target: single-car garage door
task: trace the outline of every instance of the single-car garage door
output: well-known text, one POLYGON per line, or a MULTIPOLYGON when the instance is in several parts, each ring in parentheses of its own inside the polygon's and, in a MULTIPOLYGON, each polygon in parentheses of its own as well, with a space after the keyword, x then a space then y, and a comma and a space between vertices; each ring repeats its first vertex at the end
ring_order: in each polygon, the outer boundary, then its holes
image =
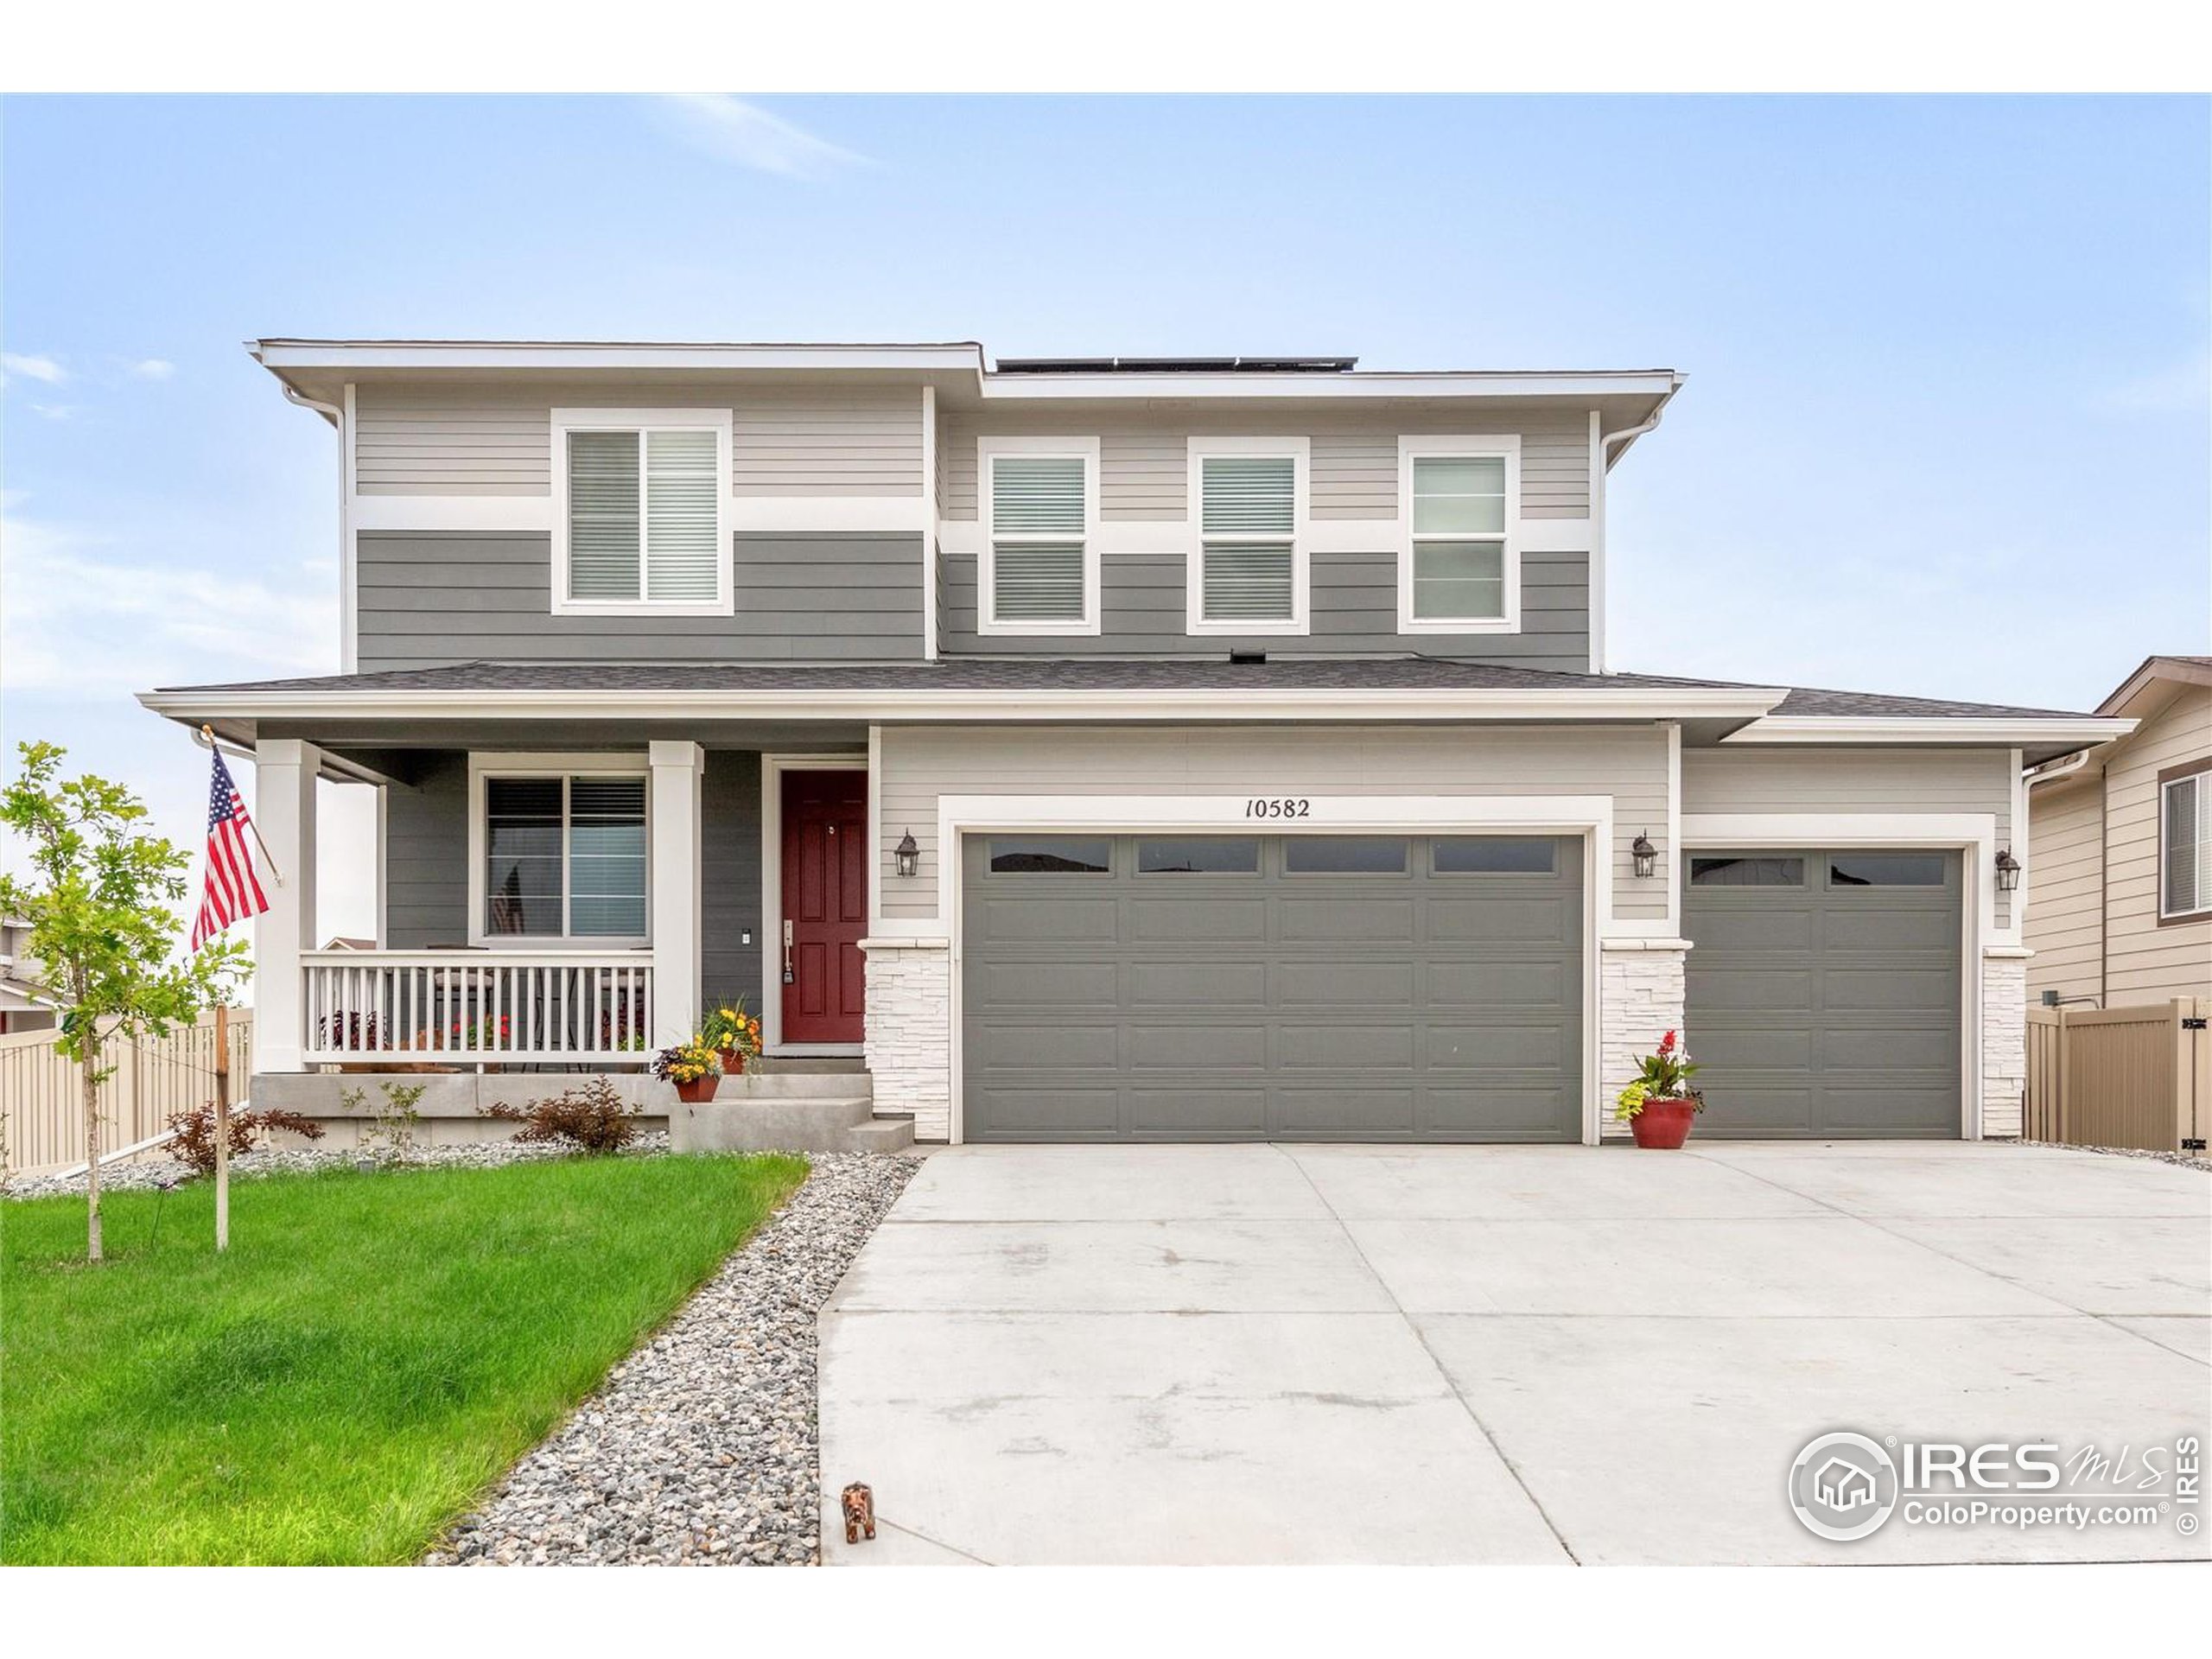
POLYGON ((1698 1132, 1707 1136, 1776 1138, 1957 1138, 1961 1133, 1961 855, 1954 852, 1906 850, 1692 852, 1687 859, 1683 931, 1694 944, 1687 960, 1686 1034, 1707 1105, 1698 1132))
POLYGON ((1581 842, 1545 836, 995 835, 964 838, 962 918, 963 1135, 971 1141, 1324 1140, 1395 1141, 1569 1141, 1580 1139, 1583 965, 1581 842))

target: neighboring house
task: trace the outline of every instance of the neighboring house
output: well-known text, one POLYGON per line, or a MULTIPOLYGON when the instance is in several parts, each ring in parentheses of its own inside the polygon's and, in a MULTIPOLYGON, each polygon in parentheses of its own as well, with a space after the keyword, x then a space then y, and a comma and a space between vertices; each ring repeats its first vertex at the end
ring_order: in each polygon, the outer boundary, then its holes
POLYGON ((24 948, 30 924, 17 918, 0 916, 0 1035, 53 1029, 56 1022, 56 1011, 35 980, 36 964, 26 958, 24 948))
POLYGON ((2182 996, 2212 997, 2212 657, 2155 656, 2147 658, 2101 705, 2098 713, 2139 721, 2133 734, 2029 771, 2031 849, 2025 941, 2035 952, 2028 968, 2031 995, 2107 1007, 2148 1005, 2182 996))
POLYGON ((1685 1026, 1711 1102, 1705 1134, 1786 1137, 2008 1135, 2018 1130, 2027 960, 2006 869, 2024 833, 2022 770, 2130 731, 2124 718, 1618 672, 1607 658, 1608 474, 1657 423, 1681 383, 1674 372, 1359 373, 1350 359, 997 361, 973 344, 817 346, 269 340, 256 357, 341 438, 344 660, 332 676, 147 692, 148 708, 257 751, 256 816, 280 869, 310 868, 318 775, 375 785, 383 802, 377 949, 317 951, 310 879, 278 887, 256 933, 258 1065, 280 1073, 423 1045, 522 1065, 620 1065, 690 1028, 704 998, 744 995, 764 1015, 770 1053, 864 1058, 880 1104, 912 1109, 924 1140, 1597 1141, 1633 1056, 1685 1026))

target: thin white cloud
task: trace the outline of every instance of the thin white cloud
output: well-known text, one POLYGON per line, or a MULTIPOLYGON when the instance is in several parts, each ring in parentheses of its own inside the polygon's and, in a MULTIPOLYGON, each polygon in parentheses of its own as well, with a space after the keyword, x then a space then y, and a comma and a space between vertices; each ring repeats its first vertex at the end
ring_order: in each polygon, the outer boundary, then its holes
POLYGON ((2192 359, 2106 391, 2097 398, 2098 406, 2107 412, 2128 414, 2171 412, 2200 408, 2212 398, 2212 353, 2201 353, 2192 359))
POLYGON ((67 372, 58 360, 46 354, 0 353, 0 370, 8 377, 19 377, 48 385, 60 385, 69 378, 67 372))
POLYGON ((867 158, 821 138, 752 104, 729 94, 670 95, 655 100, 656 116, 663 127, 684 142, 717 159, 756 170, 793 178, 814 178, 844 166, 863 163, 867 158))
POLYGON ((336 595, 326 569, 312 588, 276 588, 264 577, 179 566, 134 564, 118 556, 111 543, 78 528, 22 517, 17 499, 0 517, 0 540, 7 549, 7 602, 0 615, 0 652, 10 691, 94 697, 120 696, 156 685, 327 672, 336 658, 336 595))
POLYGON ((157 358, 144 358, 130 364, 128 372, 136 378, 152 380, 166 380, 173 377, 176 372, 175 365, 170 361, 157 358))
POLYGON ((35 404, 29 405, 35 413, 49 421, 64 422, 73 419, 79 412, 79 405, 35 404))

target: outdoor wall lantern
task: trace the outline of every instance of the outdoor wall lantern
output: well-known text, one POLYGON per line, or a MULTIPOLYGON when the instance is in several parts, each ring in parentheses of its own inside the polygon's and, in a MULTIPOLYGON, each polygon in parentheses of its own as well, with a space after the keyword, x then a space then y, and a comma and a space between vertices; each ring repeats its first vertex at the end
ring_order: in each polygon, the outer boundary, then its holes
POLYGON ((914 878, 918 873, 919 849, 909 829, 903 836, 894 850, 897 874, 901 878, 914 878))
POLYGON ((2009 893, 2017 890, 2023 868, 2007 846, 2000 849, 1995 858, 1996 882, 1998 892, 2009 893))
POLYGON ((1650 878, 1655 873, 1656 849, 1645 834, 1640 831, 1631 844, 1630 850, 1634 863, 1634 874, 1640 879, 1650 878))

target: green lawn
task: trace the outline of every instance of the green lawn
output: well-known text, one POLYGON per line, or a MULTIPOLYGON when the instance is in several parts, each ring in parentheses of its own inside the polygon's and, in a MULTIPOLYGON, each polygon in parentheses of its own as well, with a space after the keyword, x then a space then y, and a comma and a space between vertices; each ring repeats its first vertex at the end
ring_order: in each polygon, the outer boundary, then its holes
POLYGON ((81 1198, 0 1203, 0 1560, 10 1563, 370 1563, 409 1561, 685 1298, 805 1176, 799 1158, 575 1159, 500 1167, 277 1177, 233 1183, 230 1252, 212 1251, 212 1185, 111 1196, 105 1201, 106 1264, 86 1266, 81 1198))

